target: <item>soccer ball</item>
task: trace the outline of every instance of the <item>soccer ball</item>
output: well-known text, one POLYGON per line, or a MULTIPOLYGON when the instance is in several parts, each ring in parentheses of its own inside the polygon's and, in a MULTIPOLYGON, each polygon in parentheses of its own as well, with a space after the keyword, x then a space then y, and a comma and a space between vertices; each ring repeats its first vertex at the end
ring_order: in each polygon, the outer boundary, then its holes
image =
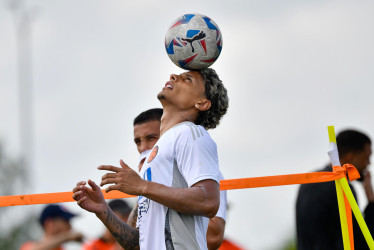
POLYGON ((185 14, 173 22, 167 32, 165 38, 165 47, 168 55, 174 64, 181 68, 189 70, 192 69, 201 69, 209 67, 216 61, 220 54, 222 49, 222 35, 220 30, 213 20, 206 16, 199 14, 185 14))

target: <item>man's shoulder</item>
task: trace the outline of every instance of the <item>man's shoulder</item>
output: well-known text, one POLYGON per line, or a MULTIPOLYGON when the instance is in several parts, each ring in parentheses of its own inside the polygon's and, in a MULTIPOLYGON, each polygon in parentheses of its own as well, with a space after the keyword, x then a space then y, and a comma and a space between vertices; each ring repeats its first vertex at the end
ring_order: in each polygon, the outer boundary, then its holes
POLYGON ((186 138, 194 140, 204 139, 208 139, 211 140, 209 133, 201 126, 195 124, 191 122, 182 122, 174 127, 174 134, 175 134, 177 138, 186 138))
POLYGON ((29 250, 33 248, 35 243, 36 242, 28 241, 30 242, 25 242, 25 243, 21 245, 20 250, 29 250))
POLYGON ((107 250, 112 249, 112 248, 114 244, 106 242, 99 238, 95 239, 90 240, 92 241, 87 242, 83 245, 82 250, 93 250, 98 249, 107 250))
MULTIPOLYGON (((21 245, 20 250, 31 250, 35 248, 36 244, 38 244, 38 242, 30 241, 28 241, 21 245)), ((55 249, 59 250, 63 250, 64 249, 60 246, 57 248, 55 249)))

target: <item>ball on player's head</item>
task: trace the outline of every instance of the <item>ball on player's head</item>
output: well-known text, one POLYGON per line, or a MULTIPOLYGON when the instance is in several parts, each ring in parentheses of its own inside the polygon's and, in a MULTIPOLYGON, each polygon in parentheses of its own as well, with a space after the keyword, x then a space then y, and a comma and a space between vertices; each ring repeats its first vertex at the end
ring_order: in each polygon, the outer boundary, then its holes
POLYGON ((222 34, 216 23, 208 17, 200 14, 185 14, 173 22, 170 26, 165 37, 165 45, 167 53, 172 62, 181 68, 189 70, 192 69, 200 69, 209 67, 216 61, 220 54, 222 49, 222 34))

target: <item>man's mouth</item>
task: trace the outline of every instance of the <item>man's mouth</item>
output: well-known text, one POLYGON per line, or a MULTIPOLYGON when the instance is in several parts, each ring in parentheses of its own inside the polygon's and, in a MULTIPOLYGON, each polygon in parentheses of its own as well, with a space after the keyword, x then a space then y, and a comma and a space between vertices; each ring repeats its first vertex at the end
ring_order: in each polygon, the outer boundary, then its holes
POLYGON ((170 82, 167 82, 164 87, 165 88, 173 89, 173 87, 170 82))

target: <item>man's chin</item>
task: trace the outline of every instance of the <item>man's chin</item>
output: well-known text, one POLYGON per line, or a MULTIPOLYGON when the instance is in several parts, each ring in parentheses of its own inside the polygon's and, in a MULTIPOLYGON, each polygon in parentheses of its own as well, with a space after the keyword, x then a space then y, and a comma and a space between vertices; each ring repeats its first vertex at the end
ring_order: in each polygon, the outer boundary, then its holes
POLYGON ((157 95, 158 100, 162 100, 166 99, 164 94, 161 92, 157 95))
POLYGON ((363 171, 359 171, 360 177, 361 178, 357 179, 357 181, 362 182, 364 181, 364 175, 363 171))

